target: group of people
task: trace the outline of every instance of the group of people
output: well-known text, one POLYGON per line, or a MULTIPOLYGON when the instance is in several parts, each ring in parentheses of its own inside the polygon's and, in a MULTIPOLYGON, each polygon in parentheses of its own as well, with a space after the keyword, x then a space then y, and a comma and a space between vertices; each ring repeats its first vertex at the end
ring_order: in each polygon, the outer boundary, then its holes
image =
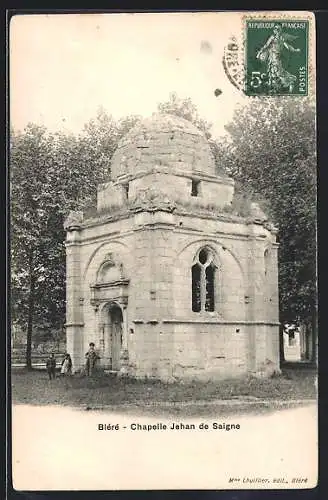
MULTIPOLYGON (((98 359, 100 359, 99 355, 95 352, 95 345, 92 341, 89 345, 89 349, 85 355, 86 360, 85 363, 85 371, 88 376, 91 376, 94 372, 95 366, 98 359)), ((46 362, 46 367, 48 375, 50 381, 56 377, 56 373, 57 363, 53 352, 48 358, 46 362)), ((72 374, 72 360, 70 354, 66 353, 61 363, 60 374, 66 376, 72 374)))
MULTIPOLYGON (((49 380, 53 379, 56 377, 56 373, 57 363, 54 354, 50 354, 46 362, 46 367, 49 378, 49 380)), ((66 353, 63 360, 62 359, 60 373, 62 375, 71 375, 72 373, 72 362, 70 354, 66 353)))

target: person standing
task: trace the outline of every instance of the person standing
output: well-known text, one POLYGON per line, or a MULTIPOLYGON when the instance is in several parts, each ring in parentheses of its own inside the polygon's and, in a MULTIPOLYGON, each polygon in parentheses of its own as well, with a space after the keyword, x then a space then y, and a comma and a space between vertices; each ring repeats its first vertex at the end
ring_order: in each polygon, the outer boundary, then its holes
POLYGON ((87 353, 85 354, 86 360, 86 373, 89 377, 93 374, 95 366, 97 359, 100 359, 95 350, 95 345, 92 341, 89 345, 89 349, 87 353))
POLYGON ((48 358, 46 362, 46 368, 48 373, 49 379, 50 380, 55 378, 56 368, 56 360, 53 353, 48 357, 48 358))
POLYGON ((72 362, 70 354, 66 353, 61 365, 61 374, 64 375, 71 375, 72 373, 72 362))

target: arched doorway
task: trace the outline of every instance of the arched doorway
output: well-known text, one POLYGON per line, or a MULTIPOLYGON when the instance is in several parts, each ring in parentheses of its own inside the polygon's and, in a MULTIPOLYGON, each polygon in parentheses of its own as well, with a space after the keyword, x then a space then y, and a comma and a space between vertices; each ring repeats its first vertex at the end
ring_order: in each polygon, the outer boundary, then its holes
POLYGON ((121 367, 120 359, 121 355, 123 331, 123 316, 121 307, 116 302, 106 304, 102 312, 103 324, 103 362, 104 368, 108 368, 114 371, 119 371, 121 367))
POLYGON ((122 345, 122 327, 123 319, 122 312, 121 308, 117 305, 113 305, 113 306, 109 308, 109 312, 111 325, 111 351, 112 357, 111 355, 112 361, 111 365, 112 370, 120 370, 120 356, 122 345))

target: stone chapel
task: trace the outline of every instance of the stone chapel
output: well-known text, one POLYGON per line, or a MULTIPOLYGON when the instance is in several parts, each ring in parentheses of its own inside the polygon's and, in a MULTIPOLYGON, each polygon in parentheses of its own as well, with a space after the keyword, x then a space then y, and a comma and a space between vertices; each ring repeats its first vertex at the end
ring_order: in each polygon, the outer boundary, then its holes
POLYGON ((278 279, 276 230, 256 203, 250 203, 249 215, 243 217, 233 212, 234 181, 223 174, 218 174, 209 145, 202 132, 187 120, 171 115, 155 114, 135 125, 120 142, 112 159, 110 181, 98 186, 96 211, 88 216, 80 212, 71 212, 65 221, 67 262, 67 350, 72 356, 74 372, 80 370, 84 365, 89 343, 94 342, 104 369, 136 377, 152 377, 168 381, 186 379, 214 380, 246 374, 267 375, 279 369, 278 279))

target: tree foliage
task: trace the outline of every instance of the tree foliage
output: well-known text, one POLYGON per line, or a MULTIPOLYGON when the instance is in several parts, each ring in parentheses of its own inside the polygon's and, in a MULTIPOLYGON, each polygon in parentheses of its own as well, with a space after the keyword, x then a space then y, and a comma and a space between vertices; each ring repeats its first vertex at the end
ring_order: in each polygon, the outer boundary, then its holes
POLYGON ((229 134, 228 140, 222 145, 226 171, 242 185, 248 196, 260 201, 279 229, 279 276, 280 312, 282 321, 294 321, 298 318, 304 321, 310 321, 315 312, 316 296, 316 157, 315 106, 306 99, 295 99, 287 97, 264 100, 255 99, 235 113, 233 120, 226 128, 229 134))
POLYGON ((178 116, 187 120, 191 122, 204 133, 208 140, 211 136, 211 130, 212 124, 201 118, 199 115, 197 108, 191 100, 190 98, 179 98, 176 93, 172 92, 169 97, 169 100, 159 104, 158 107, 158 112, 163 113, 172 114, 178 116))
POLYGON ((110 160, 119 139, 136 121, 138 117, 129 117, 117 122, 100 110, 95 120, 90 121, 79 136, 68 135, 60 133, 48 134, 45 128, 29 124, 23 132, 11 131, 10 174, 11 202, 11 308, 12 321, 25 331, 27 336, 27 366, 31 368, 31 352, 32 336, 36 333, 36 329, 43 334, 56 334, 63 328, 65 320, 65 233, 63 227, 64 218, 70 210, 82 210, 96 202, 96 189, 98 184, 108 179, 110 172, 110 160))

